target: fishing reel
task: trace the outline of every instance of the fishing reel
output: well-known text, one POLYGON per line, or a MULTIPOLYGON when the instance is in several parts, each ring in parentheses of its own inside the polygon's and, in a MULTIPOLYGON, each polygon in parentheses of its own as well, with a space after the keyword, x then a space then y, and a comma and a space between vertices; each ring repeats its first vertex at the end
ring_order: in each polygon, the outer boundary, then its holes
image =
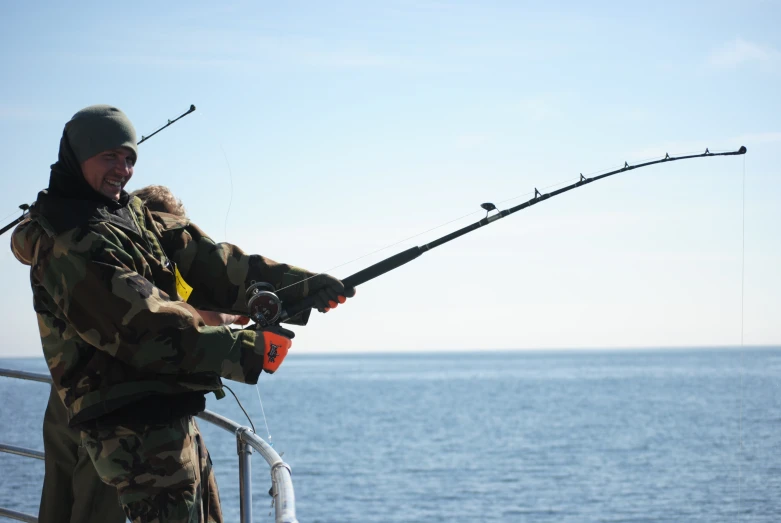
POLYGON ((275 294, 273 285, 265 282, 254 282, 254 280, 246 292, 247 307, 248 306, 250 319, 256 323, 261 329, 265 329, 274 325, 280 317, 282 313, 282 302, 279 297, 275 294))

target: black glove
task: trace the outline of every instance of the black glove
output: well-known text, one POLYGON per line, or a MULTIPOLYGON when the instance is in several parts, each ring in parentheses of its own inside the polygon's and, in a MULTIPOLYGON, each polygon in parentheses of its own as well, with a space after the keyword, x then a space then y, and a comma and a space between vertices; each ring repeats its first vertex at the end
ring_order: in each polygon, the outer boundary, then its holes
POLYGON ((319 274, 310 280, 310 288, 309 295, 315 300, 314 307, 320 312, 328 312, 330 309, 335 308, 341 303, 345 303, 346 299, 354 296, 356 292, 355 288, 345 288, 344 284, 339 279, 327 274, 319 274))

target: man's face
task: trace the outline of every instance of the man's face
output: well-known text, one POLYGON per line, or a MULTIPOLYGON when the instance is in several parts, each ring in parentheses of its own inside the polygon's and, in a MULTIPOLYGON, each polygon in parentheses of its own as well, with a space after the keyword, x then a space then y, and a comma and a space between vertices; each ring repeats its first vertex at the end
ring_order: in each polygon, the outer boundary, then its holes
POLYGON ((81 167, 85 179, 94 190, 113 200, 119 200, 121 191, 133 174, 133 167, 136 159, 133 150, 123 147, 104 151, 82 162, 81 167))

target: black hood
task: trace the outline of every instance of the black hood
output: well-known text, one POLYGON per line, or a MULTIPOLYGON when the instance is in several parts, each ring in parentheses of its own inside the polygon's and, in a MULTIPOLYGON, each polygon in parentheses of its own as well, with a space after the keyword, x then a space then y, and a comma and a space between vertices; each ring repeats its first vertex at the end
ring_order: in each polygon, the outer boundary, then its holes
POLYGON ((130 219, 127 207, 130 197, 126 191, 122 190, 118 201, 109 198, 95 190, 88 184, 64 131, 59 148, 58 161, 51 166, 49 185, 48 189, 40 192, 31 212, 32 217, 38 214, 44 217, 57 234, 85 224, 91 221, 121 221, 123 225, 128 226, 127 220, 130 219))

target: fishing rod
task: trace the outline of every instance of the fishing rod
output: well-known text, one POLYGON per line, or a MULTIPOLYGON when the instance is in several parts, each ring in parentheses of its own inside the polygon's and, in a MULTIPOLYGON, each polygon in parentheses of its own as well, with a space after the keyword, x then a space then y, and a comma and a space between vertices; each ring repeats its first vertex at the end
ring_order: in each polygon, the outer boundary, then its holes
MULTIPOLYGON (((354 288, 403 265, 417 258, 428 251, 505 217, 561 194, 604 178, 629 171, 656 164, 688 159, 721 156, 743 155, 748 151, 744 145, 736 151, 713 153, 706 148, 704 153, 673 157, 667 154, 661 159, 630 165, 625 161, 623 167, 600 175, 588 178, 581 173, 579 181, 543 195, 536 187, 533 198, 512 208, 500 211, 493 203, 484 203, 480 206, 486 211, 486 217, 476 222, 421 246, 416 246, 389 257, 342 280, 346 289, 354 288), (497 212, 489 216, 492 211, 497 212)), ((270 327, 314 307, 315 299, 310 296, 284 307, 270 284, 259 282, 249 287, 246 293, 250 316, 260 328, 270 327)))
MULTIPOLYGON (((141 140, 136 143, 139 145, 153 136, 189 114, 195 111, 196 109, 195 105, 191 104, 188 110, 173 120, 168 120, 167 123, 159 128, 151 134, 147 136, 142 136, 141 140)), ((18 218, 1 229, 0 230, 0 236, 18 224, 25 220, 28 216, 32 206, 27 204, 23 204, 18 207, 22 210, 22 216, 18 218)))
POLYGON ((0 236, 21 222, 26 218, 29 213, 30 205, 26 204, 22 204, 18 206, 22 211, 22 216, 7 225, 0 230, 0 236))
POLYGON ((196 110, 195 105, 191 104, 189 109, 185 112, 173 120, 168 120, 167 124, 164 125, 155 131, 151 134, 147 136, 142 135, 141 140, 136 144, 138 145, 142 144, 142 143, 161 131, 170 126, 174 123, 188 115, 196 110))

